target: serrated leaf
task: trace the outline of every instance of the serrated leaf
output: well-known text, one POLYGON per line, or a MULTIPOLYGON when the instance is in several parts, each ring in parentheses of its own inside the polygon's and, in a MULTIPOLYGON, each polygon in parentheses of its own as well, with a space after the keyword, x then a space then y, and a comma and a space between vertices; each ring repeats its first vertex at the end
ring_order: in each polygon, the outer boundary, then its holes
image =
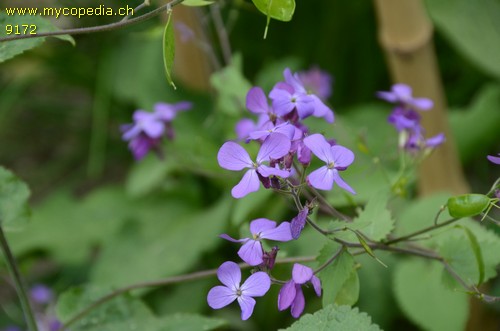
POLYGON ((290 331, 331 330, 346 331, 378 331, 382 330, 377 325, 372 323, 371 318, 365 313, 359 312, 358 308, 352 308, 348 306, 337 306, 329 305, 313 314, 306 314, 288 328, 283 330, 290 331))
POLYGON ((430 0, 425 1, 430 14, 438 30, 442 32, 456 47, 463 54, 487 74, 493 74, 497 79, 500 78, 500 63, 497 58, 500 53, 500 3, 495 0, 482 0, 480 7, 474 1, 466 0, 442 0, 438 1, 430 0))
POLYGON ((167 22, 164 29, 163 40, 163 57, 165 70, 168 83, 175 89, 177 89, 172 79, 172 70, 174 62, 175 54, 175 43, 174 30, 172 20, 172 10, 168 14, 167 22))
POLYGON ((232 59, 231 64, 215 73, 210 78, 210 83, 215 88, 218 93, 217 102, 217 109, 227 114, 236 116, 240 114, 246 103, 246 95, 248 91, 252 86, 248 80, 243 76, 243 60, 241 54, 235 54, 232 59))
POLYGON ((212 4, 215 1, 205 0, 185 0, 181 3, 184 5, 189 6, 204 6, 212 4))
MULTIPOLYGON (((8 24, 13 25, 33 25, 37 27, 36 30, 37 33, 45 32, 58 31, 59 29, 53 25, 50 21, 40 16, 24 15, 7 15, 4 11, 0 11, 0 25, 3 29, 0 29, 0 37, 10 37, 6 32, 5 26, 8 24)), ((0 42, 0 63, 5 61, 28 50, 40 45, 46 40, 42 37, 36 37, 38 38, 33 38, 4 42, 0 42)), ((55 38, 67 41, 74 45, 75 43, 74 39, 68 35, 62 35, 55 38)))
POLYGON ((432 261, 425 261, 418 259, 411 259, 399 263, 396 268, 394 275, 394 290, 397 301, 399 305, 407 317, 425 330, 436 331, 450 331, 463 330, 467 321, 468 313, 468 297, 465 293, 459 292, 454 292, 446 288, 441 282, 441 273, 443 268, 439 263, 432 261))
MULTIPOLYGON (((347 305, 351 306, 356 303, 359 293, 359 282, 356 271, 354 267, 354 259, 345 249, 336 259, 336 260, 321 271, 318 275, 322 282, 323 293, 322 298, 324 308, 329 304, 347 305)), ((321 250, 317 260, 320 266, 330 259, 338 250, 340 245, 334 242, 328 242, 321 250)))
POLYGON ((0 166, 0 225, 5 231, 14 230, 18 230, 24 226, 29 220, 31 212, 28 204, 28 200, 30 195, 30 191, 27 185, 10 171, 0 166))
POLYGON ((295 8, 295 0, 252 0, 259 11, 260 11, 265 15, 277 20, 282 21, 290 21, 293 16, 295 8))
POLYGON ((387 208, 388 196, 387 191, 380 191, 370 197, 364 209, 353 222, 362 233, 372 240, 379 241, 386 238, 389 233, 394 229, 394 221, 389 210, 387 208))

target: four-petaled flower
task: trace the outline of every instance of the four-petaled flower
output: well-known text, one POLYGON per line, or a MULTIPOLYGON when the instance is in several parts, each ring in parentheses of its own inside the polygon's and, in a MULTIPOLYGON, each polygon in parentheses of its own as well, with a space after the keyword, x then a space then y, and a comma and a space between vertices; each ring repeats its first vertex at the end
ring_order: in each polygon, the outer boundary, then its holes
POLYGON ((430 110, 433 106, 433 101, 427 98, 416 98, 412 97, 412 88, 405 84, 400 83, 393 85, 390 92, 381 91, 377 92, 377 96, 382 99, 392 103, 399 104, 406 108, 415 108, 421 110, 430 110))
POLYGON ((298 318, 303 312, 305 305, 305 300, 301 285, 309 281, 311 282, 318 297, 321 295, 321 283, 318 277, 316 276, 311 268, 296 263, 293 267, 292 274, 292 278, 288 283, 284 284, 279 293, 278 300, 278 309, 281 311, 285 310, 290 307, 292 316, 298 318))
POLYGON ((282 222, 278 227, 276 222, 263 218, 253 220, 250 224, 250 231, 252 235, 252 238, 235 239, 226 234, 219 235, 222 238, 234 242, 238 242, 243 243, 242 247, 239 249, 238 254, 242 260, 252 266, 262 265, 264 252, 261 242, 262 239, 284 242, 292 240, 292 236, 289 222, 282 222))
POLYGON ((241 280, 241 271, 237 264, 230 261, 226 261, 218 268, 217 275, 219 279, 224 286, 217 286, 212 288, 209 292, 207 297, 207 301, 210 307, 214 309, 219 309, 224 307, 237 300, 241 308, 241 316, 242 320, 246 320, 252 315, 256 301, 252 297, 260 297, 266 294, 270 287, 271 283, 270 277, 266 273, 261 271, 254 273, 240 286, 241 280))
POLYGON ((241 198, 250 193, 258 190, 260 181, 258 176, 267 177, 272 175, 287 178, 290 172, 262 164, 273 159, 278 159, 284 156, 289 152, 291 144, 290 140, 282 134, 278 133, 273 133, 263 143, 259 151, 255 162, 252 161, 249 155, 244 148, 234 142, 226 142, 220 149, 217 156, 218 162, 221 167, 228 170, 238 171, 247 168, 249 169, 238 184, 234 186, 231 192, 234 198, 241 198))
POLYGON ((339 172, 345 170, 353 162, 355 157, 353 152, 345 147, 338 145, 331 146, 325 138, 320 134, 314 134, 304 138, 304 144, 320 159, 325 162, 326 165, 310 173, 307 178, 309 184, 315 188, 322 190, 331 190, 334 182, 339 186, 353 194, 356 192, 340 177, 339 172))

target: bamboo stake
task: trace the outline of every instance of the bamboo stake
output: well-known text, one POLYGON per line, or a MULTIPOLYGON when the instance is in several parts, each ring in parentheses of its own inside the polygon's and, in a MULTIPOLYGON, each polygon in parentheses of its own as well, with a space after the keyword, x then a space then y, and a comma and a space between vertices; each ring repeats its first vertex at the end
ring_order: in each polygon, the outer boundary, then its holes
POLYGON ((379 26, 379 40, 386 53, 386 57, 393 81, 410 85, 413 89, 415 96, 431 98, 434 102, 434 108, 429 112, 422 113, 422 122, 428 136, 432 136, 441 132, 445 133, 447 141, 433 152, 431 156, 422 163, 419 170, 418 190, 421 197, 440 191, 450 191, 456 194, 469 192, 468 185, 463 174, 453 138, 449 129, 446 112, 447 106, 439 73, 432 39, 433 27, 426 14, 422 2, 418 0, 375 0, 379 26))

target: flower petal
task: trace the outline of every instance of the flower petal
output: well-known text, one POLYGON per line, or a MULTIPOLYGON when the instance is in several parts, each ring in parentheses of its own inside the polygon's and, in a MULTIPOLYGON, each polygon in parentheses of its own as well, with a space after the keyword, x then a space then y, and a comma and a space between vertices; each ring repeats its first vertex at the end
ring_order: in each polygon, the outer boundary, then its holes
POLYGON ((303 139, 304 144, 311 150, 313 154, 323 161, 328 164, 334 160, 334 155, 332 154, 331 145, 327 141, 323 135, 319 134, 313 134, 308 136, 303 139))
POLYGON ((339 145, 335 145, 331 147, 331 151, 333 155, 333 161, 335 165, 335 168, 347 168, 354 160, 355 156, 353 152, 349 149, 343 146, 339 145))
POLYGON ((297 284, 303 284, 310 280, 313 276, 313 270, 309 267, 296 263, 293 265, 292 276, 293 281, 297 284))
POLYGON ((290 222, 282 222, 279 226, 273 229, 269 229, 262 231, 261 230, 260 236, 261 238, 271 240, 284 242, 289 241, 293 239, 291 232, 290 222))
POLYGON ((209 306, 214 309, 219 309, 224 307, 228 305, 234 301, 237 297, 236 293, 224 286, 217 286, 212 288, 209 292, 207 296, 207 301, 209 306))
POLYGON ((348 191, 353 194, 357 194, 356 193, 340 176, 337 170, 333 170, 332 172, 333 180, 337 185, 343 189, 348 191))
POLYGON ((433 101, 431 99, 425 98, 413 98, 411 104, 415 107, 420 110, 430 110, 434 105, 433 101))
POLYGON ((333 180, 334 182, 333 173, 334 169, 330 169, 326 166, 324 166, 310 173, 307 178, 308 181, 311 186, 317 189, 324 190, 331 190, 333 186, 333 180))
POLYGON ((412 99, 412 88, 409 86, 405 84, 400 83, 398 84, 394 84, 392 87, 392 91, 396 96, 398 99, 398 101, 407 102, 407 101, 412 99))
POLYGON ((264 218, 259 218, 250 222, 250 231, 253 235, 257 235, 264 231, 269 230, 275 229, 277 225, 277 223, 271 220, 264 218))
POLYGON ((221 282, 223 284, 228 288, 236 292, 240 285, 241 281, 241 271, 238 265, 231 261, 226 261, 218 268, 217 273, 218 278, 221 282))
POLYGON ((290 172, 286 170, 282 170, 277 168, 271 167, 264 165, 260 165, 257 169, 258 173, 264 177, 268 177, 272 175, 284 178, 288 178, 290 176, 290 172))
POLYGON ((390 92, 380 91, 376 93, 377 97, 379 97, 379 98, 389 102, 394 103, 398 101, 398 97, 392 92, 390 92))
POLYGON ((291 307, 291 315, 295 318, 299 318, 302 313, 304 309, 305 305, 305 300, 304 295, 302 289, 300 285, 296 285, 296 295, 291 307))
POLYGON ((252 266, 260 265, 263 261, 263 250, 262 246, 260 242, 255 240, 249 240, 239 249, 238 254, 243 261, 252 266))
POLYGON ((261 87, 256 86, 251 88, 248 92, 246 98, 246 106, 249 111, 255 114, 260 114, 269 112, 269 107, 265 93, 261 87))
POLYGON ((296 288, 295 284, 292 279, 290 281, 284 284, 280 290, 278 298, 278 308, 281 312, 289 307, 290 307, 294 300, 296 295, 296 288))
POLYGON ((219 237, 227 240, 233 242, 245 242, 250 239, 249 238, 237 239, 235 239, 226 234, 223 234, 219 235, 219 237))
POLYGON ((249 155, 245 149, 238 144, 230 141, 223 144, 218 153, 217 157, 219 165, 224 169, 236 171, 252 167, 252 161, 249 155))
POLYGON ((241 316, 241 320, 246 320, 252 315, 256 301, 252 297, 243 295, 238 297, 238 302, 242 311, 241 316))
POLYGON ((245 296, 258 297, 264 296, 270 288, 271 282, 269 275, 265 272, 259 271, 249 276, 247 280, 243 283, 240 289, 245 296))
POLYGON ((260 183, 257 173, 255 169, 249 169, 244 175, 238 184, 234 186, 231 192, 233 197, 238 199, 243 197, 252 192, 258 191, 260 183))
POLYGON ((321 286, 321 282, 319 278, 317 276, 313 275, 311 279, 311 282, 317 295, 317 296, 321 296, 322 289, 321 286))
POLYGON ((328 123, 333 123, 334 121, 334 114, 332 110, 327 106, 326 106, 320 98, 315 95, 311 95, 314 101, 314 111, 313 116, 316 117, 321 117, 325 119, 328 123))
MULTIPOLYGON (((487 158, 490 162, 497 164, 500 164, 500 157, 499 157, 488 155, 487 158)), ((498 155, 500 155, 499 153, 498 155)))
POLYGON ((282 157, 288 153, 291 147, 291 141, 284 135, 280 133, 273 133, 269 135, 262 145, 258 153, 257 157, 257 161, 260 165, 261 162, 267 161, 271 158, 274 159, 278 159, 282 157))

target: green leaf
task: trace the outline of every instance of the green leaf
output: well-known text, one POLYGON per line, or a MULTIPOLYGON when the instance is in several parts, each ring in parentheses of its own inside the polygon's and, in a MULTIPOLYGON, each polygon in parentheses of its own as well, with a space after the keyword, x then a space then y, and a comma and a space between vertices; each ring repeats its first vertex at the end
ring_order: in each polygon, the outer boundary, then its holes
MULTIPOLYGON (((141 300, 134 298, 128 294, 121 294, 102 304, 91 310, 88 314, 71 326, 71 330, 80 331, 132 331, 137 329, 151 331, 177 331, 200 330, 212 330, 228 324, 222 319, 204 317, 196 314, 179 313, 160 317, 155 316, 141 300)), ((56 313, 58 317, 63 323, 67 322, 91 305, 104 296, 113 292, 110 288, 100 287, 92 285, 87 285, 73 288, 65 292, 60 296, 56 306, 56 313)))
POLYGON ((167 316, 160 318, 158 325, 162 326, 157 331, 190 331, 194 330, 207 331, 217 329, 224 326, 228 324, 226 320, 215 318, 208 318, 200 315, 194 314, 187 314, 176 314, 167 316))
POLYGON ((483 159, 493 146, 498 136, 498 129, 500 121, 500 112, 497 110, 500 103, 500 84, 487 84, 482 87, 469 105, 463 109, 459 109, 449 112, 450 125, 459 151, 462 162, 471 162, 479 159, 483 159), (473 127, 469 123, 474 123, 473 127), (462 134, 467 131, 467 134, 462 134))
POLYGON ((265 15, 277 20, 286 22, 291 20, 293 16, 295 8, 295 0, 252 0, 259 11, 260 11, 265 15))
POLYGON ((201 210, 190 210, 192 204, 188 202, 181 203, 177 202, 171 203, 169 209, 177 208, 177 212, 168 211, 162 218, 158 218, 160 214, 154 210, 152 216, 157 216, 147 222, 130 222, 124 225, 121 232, 107 240, 91 272, 91 280, 95 283, 103 285, 124 286, 136 282, 156 279, 180 274, 191 269, 203 253, 213 248, 222 242, 218 235, 223 232, 228 221, 231 199, 224 198, 209 209, 201 210))
MULTIPOLYGON (((24 15, 8 15, 2 10, 0 14, 0 37, 9 37, 13 35, 7 35, 5 27, 7 25, 19 25, 21 28, 23 24, 36 26, 36 33, 58 31, 59 29, 53 25, 50 21, 40 16, 24 15)), ((42 44, 46 39, 42 37, 38 37, 36 38, 32 38, 12 41, 4 42, 0 42, 0 63, 1 63, 13 57, 42 44)), ((56 37, 69 42, 75 44, 74 39, 68 35, 62 35, 56 37)), ((31 28, 27 29, 29 33, 31 28)))
MULTIPOLYGON (((438 248, 438 252, 458 275, 467 283, 471 285, 473 284, 477 284, 480 277, 478 269, 478 263, 469 243, 465 236, 453 237, 448 236, 447 238, 443 239, 438 248)), ((446 285, 451 285, 450 289, 464 290, 462 286, 455 281, 453 281, 446 285)), ((448 273, 445 269, 443 273, 447 274, 448 273)), ((448 280, 447 276, 444 280, 448 280)), ((484 270, 484 264, 483 266, 483 272, 484 270)))
POLYGON ((479 274, 479 279, 477 283, 479 286, 484 281, 485 273, 485 269, 483 255, 482 256, 481 248, 477 239, 474 233, 469 229, 465 226, 462 226, 458 225, 458 227, 462 228, 465 232, 466 234, 475 257, 479 274))
MULTIPOLYGON (((145 304, 127 294, 123 294, 95 308, 87 315, 71 326, 71 330, 78 331, 114 331, 131 330, 131 325, 141 325, 141 329, 154 331, 157 328, 150 328, 157 322, 155 317, 145 304)), ((71 288, 60 296, 56 308, 56 313, 59 319, 64 323, 66 323, 88 306, 96 301, 104 295, 112 292, 111 289, 93 286, 71 288)))
POLYGON ((312 314, 307 314, 303 316, 297 321, 285 330, 288 331, 299 331, 322 330, 353 331, 378 331, 382 330, 375 324, 372 324, 371 318, 365 313, 361 312, 356 308, 352 308, 348 306, 337 306, 330 305, 312 314))
POLYGON ((463 330, 467 321, 468 313, 468 296, 464 293, 451 291, 441 284, 441 273, 443 268, 439 263, 414 259, 399 262, 396 268, 394 275, 394 290, 397 301, 399 305, 407 317, 425 330, 436 331, 448 331, 463 330))
POLYGON ((235 116, 240 114, 246 103, 246 95, 248 91, 252 86, 250 82, 244 77, 242 68, 243 66, 241 54, 235 54, 232 59, 230 65, 215 73, 210 78, 210 83, 215 88, 218 93, 216 108, 224 113, 235 116))
POLYGON ((175 168, 175 161, 171 158, 160 161, 156 155, 150 155, 139 162, 134 164, 127 178, 126 187, 127 193, 131 196, 136 197, 143 196, 151 192, 162 184, 165 178, 175 168))
POLYGON ((384 191, 380 191, 370 197, 364 209, 352 223, 355 229, 360 231, 369 238, 375 241, 379 241, 386 238, 389 233, 394 229, 394 221, 389 210, 387 208, 387 204, 389 196, 388 192, 385 189, 384 191))
POLYGON ((14 230, 18 230, 24 226, 25 226, 29 219, 31 214, 28 202, 30 191, 27 185, 10 171, 0 166, 0 225, 5 231, 14 230))
POLYGON ((167 80, 172 87, 176 90, 176 87, 172 79, 171 73, 172 71, 175 55, 175 43, 174 30, 172 20, 172 10, 168 14, 167 22, 164 29, 163 40, 163 56, 164 64, 167 80))
POLYGON ((212 4, 215 1, 205 0, 185 0, 181 3, 184 5, 189 6, 204 6, 212 4))
POLYGON ((498 61, 498 54, 500 54, 500 3, 495 0, 482 0, 479 7, 475 1, 465 0, 442 0, 438 1, 428 0, 426 2, 430 15, 439 31, 441 31, 460 52, 487 74, 492 74, 498 79, 500 76, 500 61, 498 61))
MULTIPOLYGON (((347 305, 351 306, 355 304, 359 295, 359 281, 355 267, 355 262, 351 255, 344 249, 331 265, 330 264, 317 275, 322 280, 323 296, 323 307, 335 303, 339 305, 347 305)), ((322 249, 317 259, 319 265, 322 265, 330 259, 338 250, 340 245, 333 242, 328 242, 322 249)))

